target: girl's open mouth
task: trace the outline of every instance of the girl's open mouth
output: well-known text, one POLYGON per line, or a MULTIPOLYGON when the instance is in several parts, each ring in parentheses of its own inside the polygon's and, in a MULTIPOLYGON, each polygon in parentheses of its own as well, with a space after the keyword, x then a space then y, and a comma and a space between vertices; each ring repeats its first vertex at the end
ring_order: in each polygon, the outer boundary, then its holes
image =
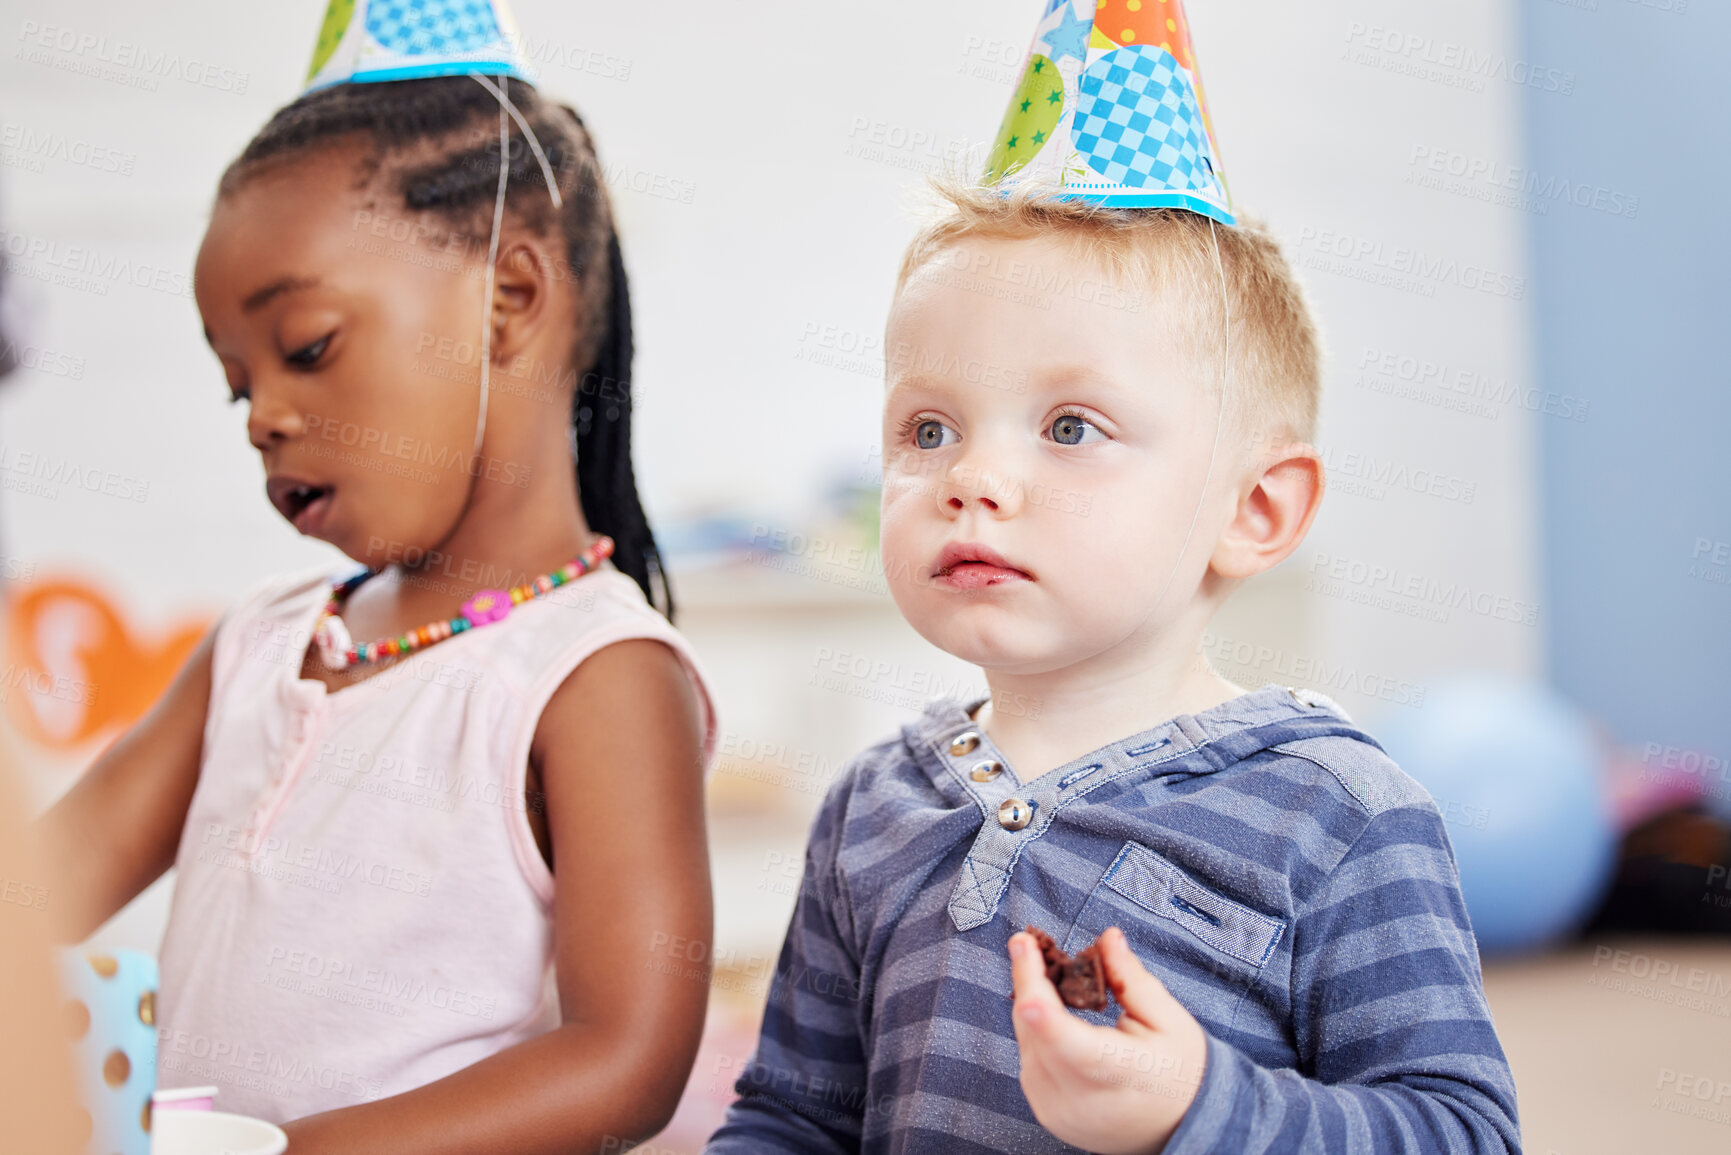
POLYGON ((299 532, 310 535, 317 532, 324 522, 333 498, 334 489, 309 487, 300 495, 292 499, 298 503, 298 507, 291 517, 291 521, 299 532))
POLYGON ((314 484, 293 478, 271 478, 267 483, 267 493, 274 507, 303 534, 313 535, 321 528, 327 516, 334 497, 334 487, 314 484))

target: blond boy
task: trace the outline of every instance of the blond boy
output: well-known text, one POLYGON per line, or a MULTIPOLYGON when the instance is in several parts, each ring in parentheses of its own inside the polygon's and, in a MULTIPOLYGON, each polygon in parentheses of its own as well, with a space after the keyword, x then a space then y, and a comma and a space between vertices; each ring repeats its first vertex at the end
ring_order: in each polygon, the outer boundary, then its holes
POLYGON ((766 1009, 760 1046, 709 1152, 1378 1152, 1518 1151, 1514 1082, 1492 1025, 1448 839, 1434 801, 1327 697, 1271 684, 1247 692, 1211 670, 1201 651, 1203 628, 1237 585, 1288 557, 1320 506, 1324 474, 1313 443, 1319 378, 1317 336, 1286 261, 1266 232, 1181 211, 1120 210, 950 187, 948 212, 916 238, 905 259, 887 329, 882 557, 901 612, 933 644, 982 668, 991 694, 929 703, 920 719, 854 758, 829 794, 812 830, 802 887, 766 1009), (1073 1012, 1060 1001, 1025 925, 1042 928, 1072 953, 1099 939, 1115 1007, 1073 1012))

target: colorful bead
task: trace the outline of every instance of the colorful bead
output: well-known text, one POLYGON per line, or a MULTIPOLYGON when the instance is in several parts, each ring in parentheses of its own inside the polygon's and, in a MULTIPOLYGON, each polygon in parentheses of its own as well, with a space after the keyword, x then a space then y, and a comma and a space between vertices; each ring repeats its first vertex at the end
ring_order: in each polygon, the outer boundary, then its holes
POLYGON ((494 589, 487 589, 476 592, 462 607, 462 617, 474 625, 483 625, 501 619, 509 613, 510 605, 506 592, 494 589))
POLYGON ((346 655, 354 643, 342 619, 328 613, 320 619, 314 635, 321 658, 328 667, 340 669, 347 665, 346 655))

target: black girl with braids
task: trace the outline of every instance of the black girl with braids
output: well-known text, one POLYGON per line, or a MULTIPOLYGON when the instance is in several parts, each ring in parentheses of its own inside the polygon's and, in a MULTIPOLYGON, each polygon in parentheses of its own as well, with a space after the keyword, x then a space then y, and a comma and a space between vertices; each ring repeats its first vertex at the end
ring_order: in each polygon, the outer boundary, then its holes
POLYGON ((636 490, 630 455, 632 333, 626 276, 600 167, 583 121, 521 81, 462 75, 320 88, 280 110, 224 174, 195 270, 198 309, 267 474, 267 494, 285 519, 365 566, 357 584, 332 597, 353 566, 264 581, 210 630, 154 711, 104 753, 44 821, 67 866, 57 897, 81 939, 172 865, 179 869, 164 947, 157 1022, 164 1038, 212 1038, 272 1066, 322 1073, 304 1080, 262 1075, 223 1083, 221 1107, 284 1124, 295 1155, 486 1152, 501 1155, 622 1149, 666 1126, 686 1082, 703 1028, 712 915, 702 788, 719 732, 706 682, 672 620, 672 594, 636 490), (588 550, 605 534, 615 547, 593 570, 468 630, 427 628, 473 611, 483 589, 522 586, 588 550), (376 660, 328 666, 311 626, 340 620, 354 640, 414 638, 376 660), (272 852, 297 864, 364 861, 366 883, 295 885, 272 852))
MULTIPOLYGON (((564 260, 587 303, 571 352, 573 366, 588 366, 579 376, 571 417, 576 431, 578 489, 590 528, 614 538, 613 563, 635 580, 672 620, 671 592, 636 489, 630 453, 632 329, 627 279, 600 171, 586 128, 574 109, 543 100, 532 87, 518 83, 512 101, 543 147, 537 157, 524 133, 514 131, 507 149, 506 205, 542 233, 557 229, 565 244, 564 260), (556 218, 543 181, 550 173, 561 187, 564 210, 556 218), (661 587, 658 601, 651 580, 661 587)), ((221 187, 226 193, 266 164, 364 132, 386 156, 431 142, 443 142, 447 148, 422 163, 405 165, 400 177, 401 207, 467 231, 465 240, 483 240, 498 185, 500 149, 490 121, 500 111, 494 91, 481 84, 447 78, 382 84, 347 84, 320 90, 278 112, 225 173, 221 187)))

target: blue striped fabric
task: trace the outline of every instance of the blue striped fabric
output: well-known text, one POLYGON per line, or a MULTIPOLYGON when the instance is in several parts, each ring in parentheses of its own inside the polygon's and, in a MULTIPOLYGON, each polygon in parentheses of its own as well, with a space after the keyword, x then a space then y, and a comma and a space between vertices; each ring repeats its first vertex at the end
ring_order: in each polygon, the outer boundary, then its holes
MULTIPOLYGON (((920 718, 852 761, 827 796, 812 829, 801 890, 770 991, 758 1051, 735 1085, 740 1096, 706 1149, 713 1155, 772 1152, 1072 1152, 1037 1124, 1019 1087, 1006 939, 1026 923, 1042 927, 1073 952, 1113 924, 1209 1034, 1201 1089, 1165 1154, 1323 1152, 1518 1152, 1514 1083, 1488 1010, 1452 853, 1436 803, 1328 698, 1271 684, 1204 712, 1179 717, 1090 753, 1025 784, 987 737, 961 754, 950 751, 983 698, 929 702, 920 718), (1010 796, 1033 804, 1033 820, 1016 832, 998 822, 998 804, 1010 796), (980 783, 968 771, 994 758, 1008 768, 980 783)), ((1117 1008, 1079 1014, 1103 1025, 1116 1021, 1117 1008)))

